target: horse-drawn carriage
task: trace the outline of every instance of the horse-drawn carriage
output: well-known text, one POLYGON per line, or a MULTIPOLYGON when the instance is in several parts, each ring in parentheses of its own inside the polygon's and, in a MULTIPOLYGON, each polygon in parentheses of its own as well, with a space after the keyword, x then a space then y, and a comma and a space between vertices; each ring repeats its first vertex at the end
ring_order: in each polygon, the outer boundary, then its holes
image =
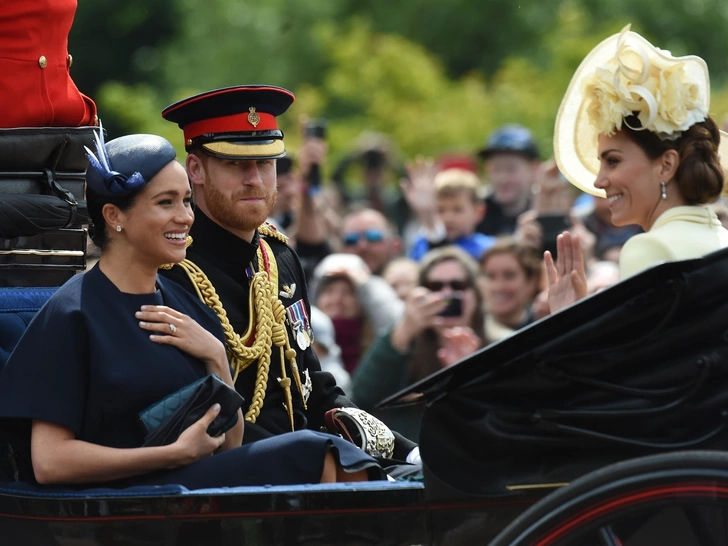
MULTIPOLYGON (((6 445, 0 455, 0 538, 1 544, 68 545, 97 544, 449 544, 604 544, 728 544, 727 505, 728 483, 728 429, 728 252, 722 251, 703 259, 659 265, 547 318, 382 402, 382 409, 409 404, 425 405, 421 436, 424 482, 412 481, 277 487, 247 487, 189 491, 179 486, 87 490, 38 486, 17 481, 6 445)), ((31 317, 61 283, 85 268, 86 256, 82 194, 84 164, 79 151, 82 131, 57 129, 46 134, 47 151, 36 141, 34 158, 22 158, 24 130, 8 130, 0 138, 0 369, 31 317)))

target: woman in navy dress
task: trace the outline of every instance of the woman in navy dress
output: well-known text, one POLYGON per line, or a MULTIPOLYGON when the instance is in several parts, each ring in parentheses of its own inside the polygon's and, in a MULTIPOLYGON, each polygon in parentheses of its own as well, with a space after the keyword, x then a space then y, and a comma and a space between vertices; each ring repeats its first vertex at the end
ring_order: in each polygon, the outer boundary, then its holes
POLYGON ((0 375, 0 414, 22 468, 28 469, 21 478, 43 484, 127 486, 145 484, 180 484, 191 489, 226 486, 354 481, 385 477, 376 461, 348 442, 331 435, 308 431, 291 433, 243 446, 244 420, 239 410, 237 425, 216 438, 205 431, 220 409, 215 405, 171 445, 141 448, 144 436, 136 417, 139 411, 200 378, 214 372, 233 387, 219 321, 213 312, 182 288, 156 274, 162 264, 182 261, 185 257, 186 237, 193 220, 190 186, 184 168, 175 161, 175 150, 165 139, 151 135, 132 135, 97 144, 97 155, 89 153, 90 165, 87 175, 89 212, 96 227, 93 240, 102 250, 98 265, 68 282, 55 293, 30 324, 0 375))

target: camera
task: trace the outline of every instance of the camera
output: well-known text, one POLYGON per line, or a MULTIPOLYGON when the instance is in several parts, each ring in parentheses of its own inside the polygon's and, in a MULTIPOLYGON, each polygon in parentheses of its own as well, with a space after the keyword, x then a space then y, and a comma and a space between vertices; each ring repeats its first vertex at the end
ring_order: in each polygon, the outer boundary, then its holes
POLYGON ((565 214, 545 214, 537 217, 537 220, 541 226, 543 234, 543 246, 542 250, 551 252, 552 256, 556 256, 556 239, 558 235, 572 227, 571 218, 565 214))
POLYGON ((308 122, 305 128, 304 133, 305 137, 310 137, 322 139, 325 139, 326 136, 327 122, 325 119, 313 119, 308 122))
POLYGON ((367 170, 374 170, 382 168, 386 163, 386 155, 382 150, 374 149, 364 151, 361 156, 363 164, 367 170))
POLYGON ((458 293, 454 293, 449 296, 447 305, 444 310, 437 314, 442 317, 458 317, 462 316, 463 312, 462 305, 462 295, 458 293))
MULTIPOLYGON (((327 119, 317 119, 309 120, 304 129, 304 136, 307 138, 312 138, 325 139, 327 124, 327 119)), ((314 193, 319 191, 322 181, 321 170, 321 166, 317 164, 312 164, 306 180, 309 186, 309 191, 314 193)))

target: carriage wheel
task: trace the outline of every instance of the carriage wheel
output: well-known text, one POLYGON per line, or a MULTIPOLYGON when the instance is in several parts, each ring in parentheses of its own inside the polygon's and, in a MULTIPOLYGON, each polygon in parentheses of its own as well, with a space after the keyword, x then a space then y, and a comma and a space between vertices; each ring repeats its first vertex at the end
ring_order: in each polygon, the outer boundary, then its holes
POLYGON ((728 454, 714 451, 684 451, 633 459, 608 466, 588 474, 544 498, 517 518, 492 541, 489 546, 642 546, 678 544, 682 546, 710 546, 728 543, 728 454))

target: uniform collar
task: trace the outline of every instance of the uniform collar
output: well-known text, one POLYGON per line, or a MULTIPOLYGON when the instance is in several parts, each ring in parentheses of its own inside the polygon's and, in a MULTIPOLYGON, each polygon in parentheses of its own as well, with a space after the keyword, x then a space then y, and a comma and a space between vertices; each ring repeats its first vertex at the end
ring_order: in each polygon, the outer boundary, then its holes
POLYGON ((195 221, 190 231, 193 241, 191 249, 196 253, 207 255, 217 262, 226 264, 235 271, 248 266, 255 258, 259 243, 259 234, 256 229, 252 243, 238 237, 210 219, 201 209, 197 208, 195 212, 195 221))

